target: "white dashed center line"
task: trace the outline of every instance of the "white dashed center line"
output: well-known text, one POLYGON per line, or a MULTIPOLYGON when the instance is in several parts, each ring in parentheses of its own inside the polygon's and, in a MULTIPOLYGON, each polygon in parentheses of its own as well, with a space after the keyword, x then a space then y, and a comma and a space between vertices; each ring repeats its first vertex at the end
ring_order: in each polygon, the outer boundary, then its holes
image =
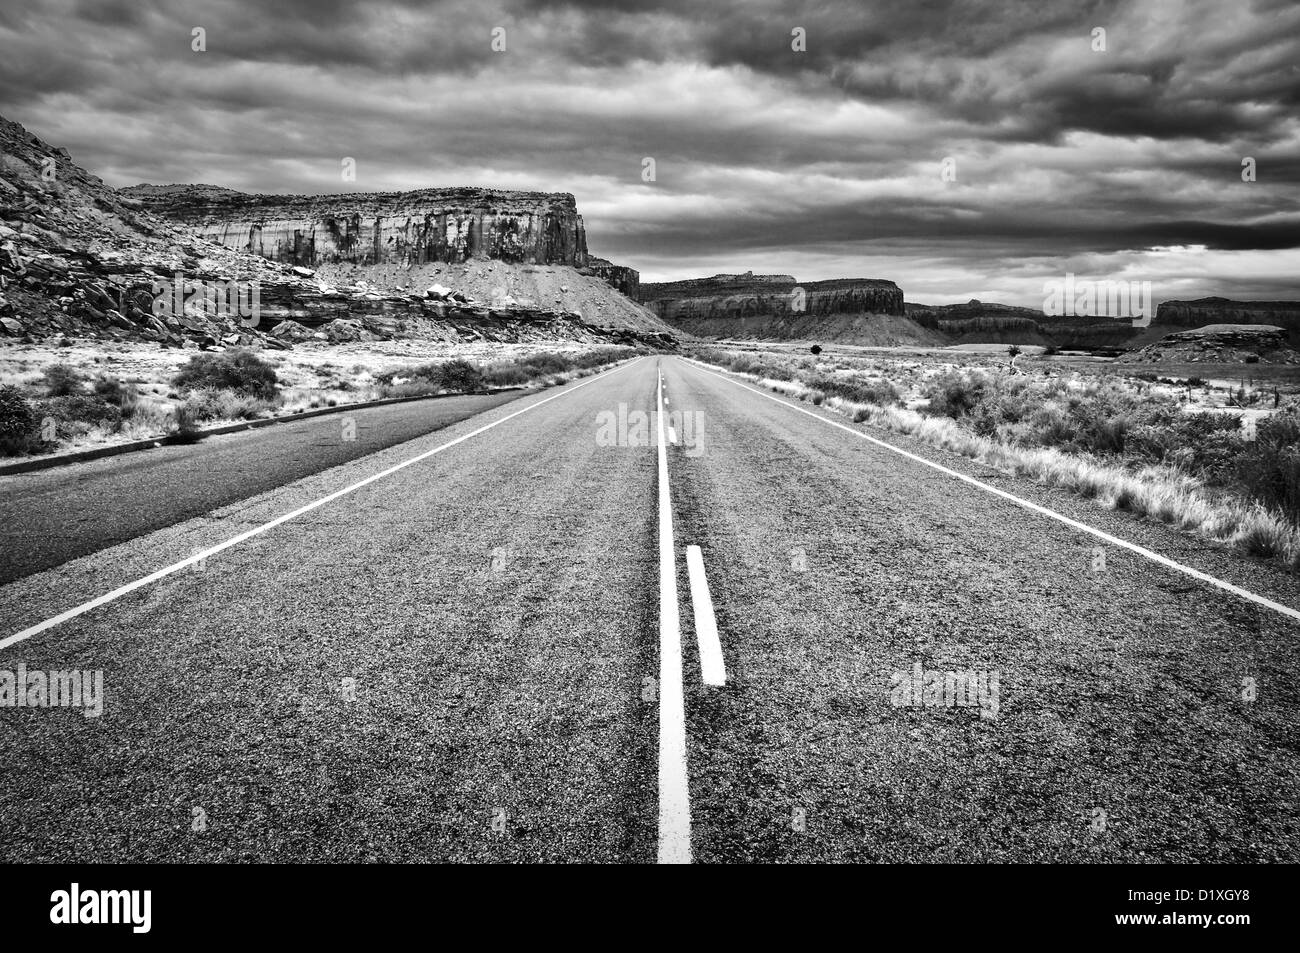
POLYGON ((710 592, 704 566, 701 548, 695 544, 687 547, 686 555, 692 604, 703 680, 707 686, 725 686, 726 674, 710 592))

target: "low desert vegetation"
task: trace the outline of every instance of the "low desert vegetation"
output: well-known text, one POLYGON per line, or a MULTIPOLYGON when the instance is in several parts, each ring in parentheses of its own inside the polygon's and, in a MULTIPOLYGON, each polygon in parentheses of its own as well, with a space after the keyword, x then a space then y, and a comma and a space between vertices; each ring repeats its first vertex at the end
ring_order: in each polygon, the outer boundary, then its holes
POLYGON ((275 367, 251 351, 243 349, 235 349, 224 352, 199 354, 193 357, 171 381, 179 389, 202 389, 231 392, 270 401, 278 396, 280 384, 275 367))
POLYGON ((171 442, 192 442, 202 438, 203 428, 385 398, 486 392, 503 387, 552 386, 637 354, 631 347, 606 347, 573 352, 545 351, 505 360, 476 361, 461 357, 413 364, 395 364, 389 358, 386 370, 358 362, 349 366, 310 358, 291 367, 280 353, 269 358, 248 348, 195 354, 178 367, 173 363, 162 375, 124 377, 112 372, 116 355, 96 354, 83 357, 80 368, 61 358, 43 368, 14 359, 0 386, 0 455, 15 456, 73 450, 110 442, 165 439, 171 442))
MULTIPOLYGON (((747 354, 701 348, 695 357, 749 375, 769 389, 844 413, 855 422, 877 425, 1012 473, 1098 500, 1103 506, 1134 512, 1254 555, 1274 558, 1300 571, 1300 409, 1292 402, 1283 407, 1276 389, 1267 394, 1268 411, 1255 411, 1253 431, 1244 429, 1240 411, 1200 409, 1187 403, 1192 387, 1188 381, 1145 381, 1115 376, 1027 375, 1000 364, 999 369, 953 366, 922 369, 900 360, 895 381, 882 374, 883 362, 863 360, 857 369, 802 357, 747 354)), ((1226 408, 1255 406, 1261 393, 1241 387, 1222 402, 1226 408)))
POLYGON ((624 347, 606 347, 578 353, 545 352, 481 366, 463 359, 398 368, 377 376, 383 395, 389 397, 444 393, 476 393, 498 388, 522 386, 537 382, 564 383, 572 375, 592 372, 596 369, 634 355, 636 350, 624 347))

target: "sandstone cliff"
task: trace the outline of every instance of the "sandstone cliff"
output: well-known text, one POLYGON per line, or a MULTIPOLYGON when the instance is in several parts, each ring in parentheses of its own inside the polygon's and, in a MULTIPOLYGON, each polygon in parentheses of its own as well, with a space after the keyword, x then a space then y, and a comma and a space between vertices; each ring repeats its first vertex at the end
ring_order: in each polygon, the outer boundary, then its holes
POLYGON ((1209 297, 1188 301, 1174 300, 1161 302, 1157 307, 1155 323, 1159 325, 1194 328, 1212 324, 1257 324, 1281 327, 1289 333, 1293 342, 1300 343, 1300 301, 1235 301, 1220 297, 1209 297))
POLYGON ((249 194, 211 186, 166 186, 138 185, 119 192, 154 212, 184 223, 204 238, 272 260, 314 268, 330 263, 419 265, 432 262, 459 263, 475 258, 491 258, 513 263, 588 265, 585 230, 573 195, 471 188, 424 189, 398 193, 353 193, 330 195, 279 195, 249 194))
POLYGON ((1121 356, 1119 362, 1147 364, 1229 363, 1300 364, 1300 353, 1290 347, 1286 329, 1276 326, 1249 324, 1215 324, 1191 330, 1180 331, 1168 334, 1152 344, 1121 356))
POLYGON ((744 318, 772 318, 781 320, 772 325, 774 333, 799 329, 798 324, 811 318, 850 315, 903 315, 903 292, 891 281, 871 279, 842 279, 800 283, 788 275, 746 275, 721 274, 712 277, 664 283, 642 283, 641 300, 667 323, 692 333, 711 336, 728 321, 744 318))
POLYGON ((118 190, 123 199, 184 225, 206 239, 283 264, 310 269, 328 289, 364 287, 378 293, 402 296, 437 284, 494 307, 537 307, 571 312, 593 326, 630 329, 656 338, 672 334, 670 329, 636 301, 639 273, 588 254, 584 224, 571 194, 446 187, 403 192, 324 195, 255 195, 208 185, 138 186, 118 190))
MULTIPOLYGON (((671 347, 672 339, 665 326, 598 279, 580 276, 569 266, 554 266, 597 288, 596 294, 578 294, 572 308, 540 278, 526 287, 540 289, 529 300, 510 295, 510 276, 466 275, 461 289, 433 289, 410 272, 395 288, 381 288, 364 280, 340 282, 304 266, 277 261, 202 236, 177 219, 154 214, 143 199, 126 197, 76 165, 66 152, 0 116, 0 340, 66 336, 155 341, 164 345, 212 347, 239 344, 281 348, 318 333, 330 340, 416 336, 442 340, 485 339, 501 341, 638 341, 671 347), (234 293, 237 285, 241 305, 257 303, 255 315, 209 306, 197 289, 234 293), (176 293, 158 291, 169 282, 176 293)), ((551 219, 542 214, 488 234, 470 227, 467 240, 511 251, 517 238, 520 254, 585 255, 585 238, 562 196, 551 219)), ((206 185, 190 191, 197 203, 219 209, 241 194, 206 185)), ((164 189, 152 194, 159 200, 178 193, 164 189)))
POLYGON ((965 303, 946 305, 923 305, 907 303, 906 315, 922 326, 940 332, 954 344, 989 343, 1052 346, 1069 349, 1117 349, 1131 344, 1139 332, 1129 319, 1070 316, 1050 316, 1037 309, 983 302, 973 299, 965 303))

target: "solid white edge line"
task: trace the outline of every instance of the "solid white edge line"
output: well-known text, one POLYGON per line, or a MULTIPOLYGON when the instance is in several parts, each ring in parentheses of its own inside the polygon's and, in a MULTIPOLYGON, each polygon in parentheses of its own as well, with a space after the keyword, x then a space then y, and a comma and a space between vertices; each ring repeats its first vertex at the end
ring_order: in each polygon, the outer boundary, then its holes
POLYGON ((686 556, 692 605, 700 659, 702 679, 707 686, 724 686, 726 681, 726 671, 701 549, 698 545, 689 545, 686 551, 686 556))
POLYGON ((1196 569, 1187 566, 1146 548, 1119 538, 1042 506, 1019 497, 925 458, 901 449, 846 425, 829 419, 713 370, 707 365, 689 358, 683 358, 707 373, 794 410, 855 435, 885 449, 953 477, 1024 508, 1045 516, 1174 570, 1233 594, 1300 622, 1300 611, 1276 602, 1196 569))
POLYGON ((577 385, 560 391, 497 420, 346 487, 200 552, 44 621, 0 640, 0 651, 127 594, 280 525, 330 502, 485 432, 535 408, 571 393, 608 375, 635 365, 646 358, 638 359, 600 373, 577 385))
POLYGON ((659 610, 659 670, 658 863, 691 863, 691 824, 688 780, 679 610, 677 596, 675 556, 664 425, 662 372, 658 371, 657 403, 659 412, 657 434, 660 595, 659 610))

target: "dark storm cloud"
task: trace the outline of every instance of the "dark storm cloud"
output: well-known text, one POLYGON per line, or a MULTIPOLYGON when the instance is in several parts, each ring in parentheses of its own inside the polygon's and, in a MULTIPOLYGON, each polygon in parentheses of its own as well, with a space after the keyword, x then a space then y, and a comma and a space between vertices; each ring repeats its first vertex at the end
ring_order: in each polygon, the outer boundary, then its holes
POLYGON ((574 192, 585 215, 593 251, 641 266, 648 280, 765 263, 808 280, 889 267, 952 294, 991 290, 1030 303, 1042 275, 1070 266, 1148 271, 1183 288, 1203 273, 1206 289, 1246 280, 1242 257, 1257 253, 1259 288, 1300 290, 1294 259, 1300 230, 1300 8, 1283 1, 1226 6, 1215 0, 972 2, 826 0, 804 7, 774 0, 559 2, 548 0, 275 0, 41 0, 0 8, 0 112, 60 146, 111 184, 199 180, 252 191, 314 192, 472 184, 574 192), (357 159, 358 182, 345 185, 338 172, 343 156, 357 159), (1240 180, 1245 156, 1258 162, 1257 182, 1240 180), (193 28, 206 29, 207 52, 191 51, 193 28), (791 50, 793 28, 806 30, 807 52, 791 50), (507 52, 490 50, 493 28, 505 30, 507 52), (646 156, 658 163, 655 183, 640 179, 646 156), (956 182, 939 179, 945 157, 954 163, 956 182), (1106 51, 1092 49, 1096 27, 1106 30, 1106 51))

